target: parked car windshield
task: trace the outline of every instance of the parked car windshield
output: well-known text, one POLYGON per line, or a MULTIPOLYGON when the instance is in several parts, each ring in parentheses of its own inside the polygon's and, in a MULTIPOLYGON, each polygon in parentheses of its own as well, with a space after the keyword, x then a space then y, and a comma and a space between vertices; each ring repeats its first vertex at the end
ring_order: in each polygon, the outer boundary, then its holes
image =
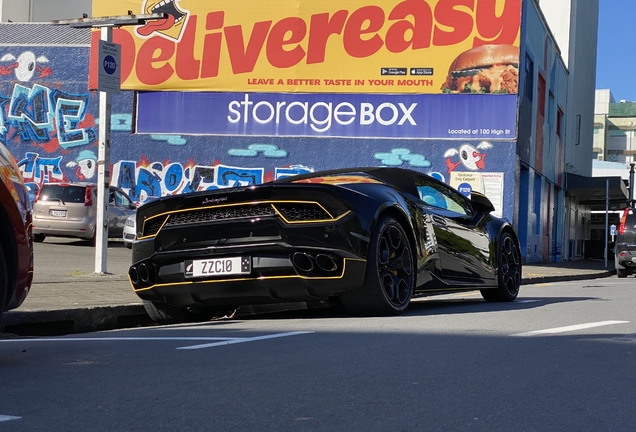
POLYGON ((52 200, 61 200, 62 202, 79 203, 84 203, 86 191, 86 187, 84 186, 60 185, 44 184, 40 193, 39 199, 43 201, 52 200))

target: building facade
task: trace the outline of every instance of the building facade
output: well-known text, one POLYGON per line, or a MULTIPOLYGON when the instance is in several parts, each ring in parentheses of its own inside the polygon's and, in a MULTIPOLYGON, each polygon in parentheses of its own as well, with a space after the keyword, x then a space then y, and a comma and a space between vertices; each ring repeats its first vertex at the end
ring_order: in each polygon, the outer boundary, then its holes
MULTIPOLYGON (((578 191, 576 195, 569 191, 568 179, 593 176, 591 158, 594 139, 593 125, 594 119, 594 94, 599 1, 580 0, 540 0, 540 9, 548 24, 567 70, 567 98, 566 109, 562 111, 557 108, 557 120, 554 124, 558 131, 558 139, 561 143, 563 167, 560 180, 553 183, 549 175, 545 177, 549 191, 555 186, 556 202, 549 205, 554 215, 553 219, 556 226, 552 234, 555 247, 551 249, 555 261, 574 259, 585 256, 585 243, 590 237, 592 200, 578 191)), ((543 241, 550 241, 544 233, 543 241)), ((549 94, 548 101, 553 97, 549 94)))
MULTIPOLYGON (((277 75, 250 56, 251 37, 246 29, 265 29, 259 16, 245 22, 243 52, 232 41, 216 54, 214 44, 235 34, 238 24, 229 25, 230 11, 185 9, 180 35, 158 35, 144 29, 114 31, 114 40, 122 45, 122 75, 136 79, 129 87, 143 92, 124 91, 112 98, 111 183, 128 190, 132 198, 142 202, 150 197, 258 183, 304 172, 351 166, 398 166, 422 171, 441 179, 467 194, 473 189, 485 193, 495 205, 495 214, 511 221, 519 233, 525 262, 554 261, 583 257, 590 209, 567 193, 567 172, 591 175, 593 92, 579 91, 574 96, 571 88, 594 80, 589 40, 596 37, 597 0, 580 9, 576 1, 551 2, 546 13, 538 0, 508 0, 498 2, 499 21, 477 21, 495 3, 476 0, 474 11, 455 13, 455 0, 381 1, 378 6, 359 0, 346 10, 352 18, 381 6, 387 14, 417 15, 425 3, 442 24, 471 21, 471 34, 456 26, 454 33, 438 27, 428 49, 449 60, 446 65, 391 55, 412 48, 409 58, 419 54, 415 41, 388 37, 410 34, 397 25, 385 33, 388 52, 375 64, 371 55, 355 68, 328 66, 317 77, 320 87, 309 78, 293 81, 288 63, 296 29, 276 36, 280 45, 268 43, 263 50, 281 73, 277 75), (439 89, 451 81, 447 76, 451 60, 462 50, 497 38, 490 26, 498 24, 504 41, 518 50, 518 90, 507 94, 449 94, 439 89), (215 55, 231 59, 234 72, 255 61, 254 73, 241 73, 211 87, 183 89, 230 70, 214 61, 215 55), (561 15, 568 16, 569 31, 550 32, 549 21, 561 15), (458 46, 452 51, 442 47, 442 42, 458 46), (371 69, 378 77, 364 75, 371 69)), ((53 181, 96 180, 97 132, 99 125, 98 95, 89 79, 90 31, 37 24, 2 24, 0 32, 0 137, 18 160, 26 181, 37 184, 53 181)), ((98 16, 121 14, 124 8, 140 12, 143 1, 128 0, 116 8, 106 1, 93 12, 98 16)), ((299 19, 278 14, 271 31, 299 19)), ((325 38, 322 50, 312 51, 312 61, 332 52, 325 38)), ((303 17, 305 23, 319 22, 324 13, 303 17)), ((325 26, 333 25, 346 14, 335 12, 325 26)), ((359 59, 366 55, 362 51, 349 57, 359 59)), ((353 46, 342 49, 349 56, 353 46)))
POLYGON ((636 146, 636 102, 630 102, 622 100, 617 103, 609 89, 598 89, 596 92, 595 103, 593 159, 622 164, 626 167, 635 162, 636 146))
POLYGON ((79 18, 85 14, 91 16, 92 6, 92 0, 0 0, 0 22, 46 22, 52 20, 79 18))

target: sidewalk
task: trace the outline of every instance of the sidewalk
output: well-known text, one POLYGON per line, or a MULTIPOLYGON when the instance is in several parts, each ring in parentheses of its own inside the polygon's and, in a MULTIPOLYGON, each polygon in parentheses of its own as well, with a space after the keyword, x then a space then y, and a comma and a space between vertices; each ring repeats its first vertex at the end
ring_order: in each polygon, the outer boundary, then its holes
MULTIPOLYGON (((127 276, 123 274, 106 275, 88 274, 81 274, 35 280, 25 302, 20 308, 6 313, 3 319, 3 328, 6 333, 47 335, 71 333, 136 326, 150 323, 141 302, 130 286, 127 276)), ((603 260, 579 260, 557 263, 536 263, 523 265, 522 285, 608 277, 615 274, 614 262, 610 260, 606 268, 603 260)), ((254 313, 254 308, 248 306, 239 309, 237 315, 254 313)))

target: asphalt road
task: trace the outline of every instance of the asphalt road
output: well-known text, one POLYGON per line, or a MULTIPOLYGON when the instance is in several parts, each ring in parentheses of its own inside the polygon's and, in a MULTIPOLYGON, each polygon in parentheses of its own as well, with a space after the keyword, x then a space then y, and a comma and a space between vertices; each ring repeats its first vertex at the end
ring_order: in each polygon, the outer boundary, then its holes
POLYGON ((385 318, 350 318, 331 310, 306 310, 207 323, 132 329, 61 337, 0 340, 0 430, 28 431, 384 431, 633 431, 636 418, 633 402, 636 395, 636 322, 636 292, 633 279, 610 279, 525 286, 517 302, 504 304, 486 303, 476 293, 416 300, 404 316, 385 318))

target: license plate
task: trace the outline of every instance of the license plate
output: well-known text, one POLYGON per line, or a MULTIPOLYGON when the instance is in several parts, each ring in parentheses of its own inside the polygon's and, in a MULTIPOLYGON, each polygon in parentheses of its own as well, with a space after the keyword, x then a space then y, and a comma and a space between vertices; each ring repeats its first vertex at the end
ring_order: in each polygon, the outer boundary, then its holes
POLYGON ((50 216, 55 217, 66 217, 67 211, 65 210, 50 210, 50 216))
POLYGON ((185 277, 209 277, 234 275, 249 274, 251 271, 251 261, 250 257, 228 257, 224 258, 220 258, 186 261, 185 266, 185 277))

